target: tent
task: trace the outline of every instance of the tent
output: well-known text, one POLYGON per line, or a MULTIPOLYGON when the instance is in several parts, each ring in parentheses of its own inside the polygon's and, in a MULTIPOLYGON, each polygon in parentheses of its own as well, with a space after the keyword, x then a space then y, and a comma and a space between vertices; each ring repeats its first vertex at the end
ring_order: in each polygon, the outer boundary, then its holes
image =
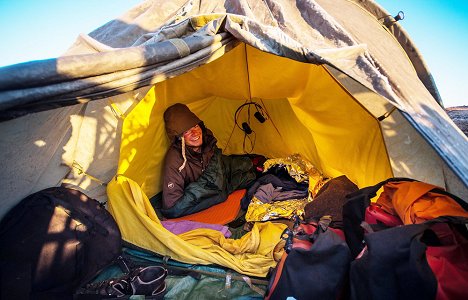
MULTIPOLYGON (((250 275, 265 275, 271 260, 258 270, 256 266, 263 257, 252 257, 249 265, 205 252, 192 253, 185 240, 169 235, 158 227, 158 220, 147 199, 161 190, 161 167, 167 143, 161 113, 172 103, 181 102, 188 105, 214 133, 224 154, 237 154, 251 151, 269 157, 283 157, 297 152, 330 178, 345 174, 361 188, 391 177, 409 177, 440 186, 464 199, 468 199, 468 140, 445 113, 435 84, 417 49, 399 23, 380 6, 369 0, 238 1, 154 0, 144 2, 87 35, 82 34, 63 56, 54 59, 24 63, 0 68, 1 174, 2 191, 0 217, 27 195, 47 187, 63 185, 82 190, 89 196, 109 203, 109 207, 121 228, 124 240, 141 248, 167 255, 184 262, 206 264, 217 263, 250 275), (255 102, 264 109, 267 122, 260 123, 251 118, 250 125, 256 134, 250 148, 245 146, 246 135, 236 126, 235 111, 246 102, 255 102)), ((265 251, 272 255, 272 242, 261 233, 269 232, 263 226, 251 235, 264 241, 265 251)), ((248 111, 237 117, 242 121, 249 121, 248 111)))

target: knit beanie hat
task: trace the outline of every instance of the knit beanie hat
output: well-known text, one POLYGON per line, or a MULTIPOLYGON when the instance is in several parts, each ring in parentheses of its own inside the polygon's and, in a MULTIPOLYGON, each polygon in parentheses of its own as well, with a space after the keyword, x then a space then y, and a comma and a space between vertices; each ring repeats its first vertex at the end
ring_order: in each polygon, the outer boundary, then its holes
MULTIPOLYGON (((164 118, 166 131, 168 136, 172 142, 176 136, 180 137, 186 131, 198 124, 202 122, 185 104, 177 103, 169 107, 168 107, 164 113, 164 118)), ((185 149, 185 141, 183 137, 181 139, 181 148, 183 160, 183 164, 178 168, 180 173, 185 166, 187 161, 185 149)))
POLYGON ((177 103, 167 108, 164 114, 165 129, 170 140, 173 141, 176 136, 180 136, 186 131, 198 124, 202 122, 185 104, 177 103))

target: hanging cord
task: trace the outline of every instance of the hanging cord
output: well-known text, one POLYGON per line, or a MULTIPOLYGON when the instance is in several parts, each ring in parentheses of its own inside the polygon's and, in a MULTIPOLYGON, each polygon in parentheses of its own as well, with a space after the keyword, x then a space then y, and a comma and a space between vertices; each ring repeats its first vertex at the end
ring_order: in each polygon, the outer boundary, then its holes
MULTIPOLYGON (((230 135, 226 144, 224 148, 224 152, 226 150, 234 133, 235 127, 238 127, 244 133, 243 146, 243 151, 248 154, 252 153, 255 147, 256 139, 256 134, 254 130, 250 127, 251 121, 251 114, 252 106, 254 106, 256 111, 254 114, 255 118, 261 123, 264 123, 268 119, 272 119, 269 114, 262 99, 260 99, 262 105, 259 104, 252 100, 250 81, 249 64, 248 64, 246 43, 244 44, 245 54, 245 61, 246 71, 248 86, 248 91, 249 97, 242 105, 238 107, 234 115, 234 125, 230 135), (243 122, 239 125, 239 117, 242 111, 247 105, 247 122, 243 122), (250 144, 250 150, 247 149, 247 139, 250 144)), ((272 124, 279 135, 282 138, 281 134, 278 129, 275 123, 272 121, 272 124)))
MULTIPOLYGON (((239 125, 238 119, 241 111, 245 106, 255 103, 253 102, 252 102, 247 99, 236 111, 234 115, 234 124, 227 142, 223 150, 223 152, 225 152, 229 144, 234 132, 235 128, 237 127, 242 131, 244 132, 244 136, 243 147, 244 152, 248 152, 245 149, 245 142, 247 138, 250 140, 251 144, 251 151, 253 151, 254 144, 255 142, 251 140, 247 133, 246 134, 246 129, 239 125)), ((249 134, 253 132, 250 127, 247 130, 248 132, 249 130, 249 134)), ((249 124, 250 122, 250 115, 249 117, 249 124)))
MULTIPOLYGON (((246 100, 246 102, 240 106, 239 106, 234 115, 234 118, 235 124, 240 130, 249 132, 249 128, 245 127, 244 123, 246 123, 245 122, 239 125, 238 119, 243 109, 247 106, 248 108, 248 116, 246 124, 250 125, 250 108, 252 105, 256 107, 257 112, 261 112, 259 111, 265 112, 261 105, 257 103, 252 101, 246 100)), ((263 116, 262 112, 262 116, 263 118, 263 116)))
POLYGON ((278 129, 276 125, 272 120, 267 110, 266 109, 262 99, 260 99, 263 105, 261 105, 253 101, 246 100, 242 105, 238 107, 234 115, 234 125, 227 143, 224 149, 225 150, 231 139, 234 131, 235 127, 239 128, 240 130, 244 132, 243 149, 244 153, 252 153, 255 146, 256 136, 256 132, 250 127, 251 119, 252 107, 254 107, 256 111, 254 114, 255 118, 261 123, 263 123, 267 120, 271 121, 273 126, 280 137, 282 138, 282 136, 278 129), (247 107, 247 121, 240 123, 239 118, 241 114, 245 107, 247 107), (247 139, 250 143, 250 151, 247 147, 247 139))
POLYGON ((78 175, 84 175, 86 176, 90 179, 98 183, 100 185, 105 186, 108 184, 103 181, 85 172, 84 169, 78 162, 74 161, 73 160, 72 167, 77 170, 78 175))
POLYGON ((236 127, 236 124, 234 124, 229 137, 227 142, 223 150, 223 152, 224 154, 226 150, 228 145, 229 145, 231 139, 233 134, 236 127))
MULTIPOLYGON (((252 103, 252 100, 251 85, 249 67, 247 55, 247 46, 244 42, 245 61, 247 78, 248 87, 249 99, 241 107, 237 109, 236 113, 241 111, 240 110, 247 105, 248 105, 248 121, 247 125, 251 124, 250 123, 250 105, 248 104, 252 103)), ((253 150, 255 146, 256 135, 254 135, 254 138, 252 142, 252 140, 248 135, 254 131, 252 130, 249 125, 248 128, 240 129, 244 132, 243 147, 243 151, 247 153, 251 153, 253 150), (251 151, 246 151, 246 139, 249 139, 251 147, 251 151), (250 133, 248 133, 248 132, 250 128, 250 133)), ((236 125, 240 128, 238 124, 238 122, 236 114, 235 115, 235 121, 236 125)))
POLYGON ((182 156, 184 160, 181 166, 178 169, 180 173, 185 167, 187 160, 186 156, 185 141, 184 137, 182 135, 181 140, 181 146, 182 156))
POLYGON ((255 131, 251 129, 250 125, 251 111, 251 107, 253 104, 256 108, 257 112, 259 112, 259 109, 263 111, 261 106, 255 102, 250 101, 246 100, 246 102, 239 107, 236 111, 234 117, 235 124, 240 130, 244 132, 243 147, 243 151, 248 154, 252 153, 255 146, 256 136, 255 131), (247 118, 247 122, 243 122, 242 124, 239 124, 239 117, 242 111, 247 106, 247 112, 248 116, 247 118), (247 139, 250 143, 250 150, 247 150, 247 139))
MULTIPOLYGON (((228 146, 234 132, 236 126, 240 128, 245 134, 245 131, 238 125, 237 118, 237 113, 241 107, 245 106, 248 102, 251 102, 251 98, 250 82, 249 71, 247 55, 247 51, 246 44, 244 43, 245 63, 246 67, 247 81, 248 85, 248 89, 249 99, 247 99, 242 106, 238 108, 234 116, 234 124, 232 130, 225 147, 223 151, 224 153, 228 146)), ((245 143, 245 139, 246 137, 244 135, 244 145, 245 143)))
POLYGON ((273 121, 273 120, 270 116, 262 99, 260 99, 260 100, 262 104, 261 108, 262 107, 263 109, 261 110, 265 112, 265 114, 271 122, 278 134, 282 139, 282 136, 280 132, 273 121))
POLYGON ((252 97, 250 83, 250 79, 249 66, 247 56, 247 50, 246 45, 244 42, 245 59, 246 70, 247 76, 248 89, 249 97, 249 101, 252 101, 252 97))
POLYGON ((248 154, 250 154, 252 153, 255 146, 256 134, 253 130, 252 132, 253 136, 253 141, 250 136, 251 135, 249 135, 245 133, 244 134, 243 147, 243 151, 248 154), (248 152, 246 149, 246 140, 249 140, 250 144, 250 149, 248 152))

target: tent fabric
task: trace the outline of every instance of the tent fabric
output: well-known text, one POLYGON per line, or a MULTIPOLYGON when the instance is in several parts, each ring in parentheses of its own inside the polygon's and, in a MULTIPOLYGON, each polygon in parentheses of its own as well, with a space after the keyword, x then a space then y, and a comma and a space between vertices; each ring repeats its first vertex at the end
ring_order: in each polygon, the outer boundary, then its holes
POLYGON ((431 73, 416 45, 412 41, 408 34, 401 25, 401 23, 396 21, 393 16, 385 11, 385 9, 378 4, 372 1, 359 1, 359 5, 366 9, 370 13, 375 16, 376 19, 381 21, 382 24, 386 26, 399 43, 399 44, 404 50, 415 69, 419 78, 430 93, 437 102, 442 105, 443 103, 431 73))
MULTIPOLYGON (((468 198, 468 140, 434 100, 436 88, 424 63, 409 38, 397 23, 388 29, 382 23, 388 14, 371 0, 234 1, 147 0, 141 3, 119 18, 105 24, 88 35, 82 34, 65 54, 59 58, 26 63, 0 68, 0 130, 2 134, 0 149, 4 156, 0 163, 2 188, 0 216, 30 193, 52 186, 63 184, 75 187, 103 201, 107 200, 106 187, 91 177, 107 182, 124 168, 130 178, 137 181, 146 195, 153 195, 160 187, 158 158, 164 150, 157 151, 147 164, 127 164, 119 152, 132 153, 122 135, 124 120, 141 101, 147 101, 147 92, 155 89, 156 110, 177 100, 187 103, 205 118, 222 113, 227 116, 247 99, 254 97, 263 101, 269 112, 283 116, 274 118, 275 126, 270 123, 263 127, 266 131, 257 142, 255 151, 273 157, 283 157, 294 152, 300 152, 325 174, 331 176, 345 174, 360 187, 374 183, 389 175, 410 177, 444 187, 462 198, 468 198), (212 77, 199 68, 212 71, 209 66, 223 67, 239 76, 212 77), (257 69, 256 58, 261 62, 268 62, 269 75, 278 75, 278 81, 264 76, 265 69, 257 69), (279 138, 274 127, 281 125, 281 147, 274 147, 266 141, 279 138), (304 133, 296 143, 289 143, 299 133, 304 133), (280 68, 274 68, 274 63, 285 59, 280 68), (192 95, 186 90, 194 86, 199 86, 192 95), (189 77, 193 84, 175 87, 179 82, 187 84, 189 77), (138 168, 148 168, 152 171, 137 173, 138 168), (220 110, 211 107, 210 103, 216 103, 220 110), (148 174, 148 179, 138 180, 144 174, 148 174), (294 125, 295 131, 288 129, 289 123, 294 125)), ((241 153, 243 148, 228 141, 231 126, 226 126, 215 131, 227 153, 241 153)), ((150 146, 166 147, 166 139, 154 139, 150 146)), ((139 134, 160 133, 158 125, 139 134)))
MULTIPOLYGON (((123 247, 123 257, 132 264, 136 266, 161 265, 167 266, 170 270, 168 275, 165 280, 167 288, 167 292, 164 296, 164 300, 201 299, 205 300, 225 298, 227 299, 250 300, 257 299, 262 300, 268 281, 249 277, 219 266, 210 266, 187 264, 174 261, 165 261, 164 259, 143 251, 123 247), (226 279, 230 280, 230 285, 226 286, 226 279)), ((93 281, 95 283, 114 278, 120 278, 125 273, 116 265, 112 265, 101 272, 93 281)))
MULTIPOLYGON (((264 124, 251 122, 252 127, 257 133, 255 143, 255 151, 267 157, 283 158, 297 152, 305 159, 329 176, 334 177, 351 172, 350 179, 362 187, 392 176, 392 171, 379 126, 374 117, 364 110, 335 81, 321 66, 300 63, 265 53, 244 45, 240 45, 219 59, 193 71, 157 84, 147 94, 132 110, 126 117, 122 125, 122 135, 118 174, 122 174, 138 182, 147 195, 151 197, 161 190, 161 177, 164 157, 169 142, 166 136, 163 120, 163 112, 171 103, 180 102, 185 103, 213 132, 218 141, 218 145, 226 155, 244 153, 243 145, 244 135, 240 130, 235 130, 234 113, 239 106, 243 104, 250 91, 253 97, 263 104, 270 117, 264 124), (231 67, 228 74, 225 69, 247 59, 254 78, 247 75, 245 66, 231 67), (279 70, 285 70, 287 66, 289 71, 277 76, 279 70), (264 82, 269 82, 276 88, 272 90, 264 82), (306 105, 311 99, 316 99, 311 106, 306 105), (293 84, 286 78, 297 78, 293 84), (210 105, 215 98, 219 105, 210 105), (272 141, 277 145, 284 145, 280 147, 272 147, 272 141), (231 82, 220 86, 219 82, 231 82), (203 78, 202 84, 197 78, 203 78)), ((243 114, 238 118, 248 118, 243 114)))
MULTIPOLYGON (((130 24, 136 26, 143 26, 138 31, 143 35, 131 44, 118 44, 123 24, 110 24, 103 26, 95 36, 96 41, 89 37, 80 38, 76 47, 85 45, 87 52, 53 59, 11 66, 0 69, 0 88, 2 119, 8 119, 36 110, 49 109, 58 105, 69 105, 129 91, 139 87, 149 85, 178 74, 177 70, 182 65, 201 62, 218 48, 236 38, 263 51, 309 63, 327 63, 354 73, 355 77, 360 78, 362 83, 376 90, 398 106, 398 98, 376 68, 371 58, 365 56, 366 45, 360 44, 319 5, 313 1, 301 1, 294 5, 286 1, 275 5, 262 2, 252 8, 249 4, 236 1, 216 1, 215 5, 207 4, 203 1, 188 1, 178 13, 184 12, 186 19, 179 21, 181 16, 176 14, 173 20, 164 26, 154 34, 144 32, 143 28, 158 26, 150 23, 159 21, 148 17, 155 9, 166 8, 156 1, 148 1, 137 9, 146 7, 146 11, 136 21, 145 21, 149 24, 130 24), (289 16, 288 21, 291 25, 284 27, 285 20, 275 19, 274 14, 285 16, 286 12, 289 16), (360 65, 359 69, 347 69, 350 58, 360 65), (113 38, 113 47, 103 45, 114 32, 118 35, 113 38), (38 101, 47 99, 44 104, 38 101)), ((178 2, 173 0, 170 6, 174 6, 178 2)))

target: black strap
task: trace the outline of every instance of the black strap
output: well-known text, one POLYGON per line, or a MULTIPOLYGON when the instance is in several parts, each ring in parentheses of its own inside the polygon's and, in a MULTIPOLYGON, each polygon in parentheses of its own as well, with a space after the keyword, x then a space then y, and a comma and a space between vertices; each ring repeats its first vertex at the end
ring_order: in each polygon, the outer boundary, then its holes
POLYGON ((468 211, 468 202, 449 192, 443 189, 439 188, 434 188, 434 189, 430 191, 433 192, 451 197, 454 200, 465 210, 468 211))
POLYGON ((370 199, 376 196, 377 192, 381 187, 387 183, 392 182, 408 181, 409 182, 417 181, 417 180, 409 178, 399 177, 393 177, 388 179, 387 179, 376 184, 372 186, 366 187, 358 190, 358 191, 349 194, 345 197, 348 199, 361 195, 365 195, 368 199, 370 199))
POLYGON ((313 234, 312 233, 309 237, 312 243, 316 241, 320 234, 321 234, 327 231, 330 224, 331 224, 332 220, 333 219, 329 216, 322 216, 319 221, 317 225, 317 227, 313 234))

